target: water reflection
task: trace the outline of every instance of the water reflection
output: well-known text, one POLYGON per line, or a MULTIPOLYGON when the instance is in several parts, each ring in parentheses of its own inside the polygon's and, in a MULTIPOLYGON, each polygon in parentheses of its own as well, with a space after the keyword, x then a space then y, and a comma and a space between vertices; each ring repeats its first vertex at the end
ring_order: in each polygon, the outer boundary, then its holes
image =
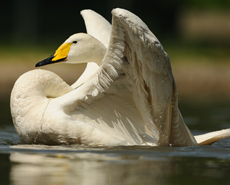
POLYGON ((87 153, 65 154, 52 155, 42 154, 28 154, 15 152, 10 154, 10 160, 13 164, 10 173, 10 177, 14 185, 29 184, 39 185, 42 184, 70 184, 89 185, 126 184, 167 184, 167 178, 161 178, 166 174, 171 171, 172 165, 169 159, 163 157, 159 158, 155 161, 143 160, 139 160, 139 156, 131 156, 104 154, 87 153))
POLYGON ((45 184, 66 184, 93 185, 123 184, 127 185, 142 184, 146 185, 153 184, 175 185, 194 184, 219 184, 220 180, 224 184, 230 184, 229 174, 230 172, 230 157, 229 148, 223 148, 219 150, 217 146, 196 148, 174 148, 170 150, 155 147, 153 150, 144 148, 135 150, 131 148, 125 151, 120 149, 108 152, 108 150, 99 149, 88 151, 70 149, 69 151, 59 149, 55 150, 53 147, 49 149, 48 148, 41 150, 41 146, 35 151, 31 146, 26 149, 27 153, 23 153, 21 149, 26 146, 16 147, 19 152, 11 152, 9 159, 11 163, 10 180, 12 185, 32 184, 36 185, 45 184), (225 156, 221 155, 222 151, 225 156))

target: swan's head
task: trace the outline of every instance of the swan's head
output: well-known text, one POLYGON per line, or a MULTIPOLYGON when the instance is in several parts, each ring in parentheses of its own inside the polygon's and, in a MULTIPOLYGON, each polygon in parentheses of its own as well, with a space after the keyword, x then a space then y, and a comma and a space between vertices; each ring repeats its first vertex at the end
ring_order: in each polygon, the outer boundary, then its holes
POLYGON ((56 52, 46 59, 36 64, 36 67, 59 62, 70 63, 83 63, 94 62, 100 65, 103 58, 105 54, 106 50, 105 46, 102 43, 92 36, 88 34, 83 33, 79 33, 71 36, 56 50, 56 52))

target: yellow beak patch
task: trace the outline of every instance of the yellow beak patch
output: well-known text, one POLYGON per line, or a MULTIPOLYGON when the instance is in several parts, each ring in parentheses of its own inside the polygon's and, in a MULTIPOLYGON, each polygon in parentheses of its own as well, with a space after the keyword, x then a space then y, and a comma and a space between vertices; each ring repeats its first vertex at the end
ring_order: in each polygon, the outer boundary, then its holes
POLYGON ((73 44, 71 43, 65 43, 63 44, 58 48, 54 54, 54 59, 53 57, 52 61, 65 60, 66 60, 67 57, 71 46, 73 44))

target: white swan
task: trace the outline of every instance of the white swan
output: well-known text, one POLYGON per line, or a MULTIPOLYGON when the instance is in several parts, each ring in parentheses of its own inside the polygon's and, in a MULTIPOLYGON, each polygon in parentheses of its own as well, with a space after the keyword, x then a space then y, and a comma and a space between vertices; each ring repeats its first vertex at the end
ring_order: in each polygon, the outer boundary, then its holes
MULTIPOLYGON (((72 63, 88 63, 86 70, 77 82, 71 86, 67 85, 61 78, 51 72, 41 69, 30 71, 22 75, 16 82, 11 94, 11 111, 14 124, 20 138, 24 143, 67 144, 79 143, 91 145, 106 145, 110 146, 121 145, 190 146, 200 144, 208 144, 220 139, 222 131, 200 136, 195 139, 185 124, 178 108, 178 97, 177 88, 173 77, 169 59, 161 44, 140 18, 128 11, 121 9, 112 10, 113 20, 112 28, 106 20, 91 10, 82 11, 82 15, 85 20, 88 34, 81 33, 73 35, 62 44, 52 56, 40 62, 36 66, 59 62, 72 63)), ((230 130, 225 130, 224 138, 230 136, 230 130)))

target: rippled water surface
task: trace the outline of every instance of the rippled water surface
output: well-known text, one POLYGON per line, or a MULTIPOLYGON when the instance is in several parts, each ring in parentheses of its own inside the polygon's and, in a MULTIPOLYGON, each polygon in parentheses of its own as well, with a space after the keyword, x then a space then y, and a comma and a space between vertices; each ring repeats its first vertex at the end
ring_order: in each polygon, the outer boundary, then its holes
MULTIPOLYGON (((106 147, 89 147, 80 145, 62 146, 28 145, 22 145, 12 125, 11 120, 9 115, 5 115, 8 105, 3 105, 4 109, 1 114, 4 121, 0 127, 0 184, 5 185, 9 184, 16 185, 33 184, 38 185, 49 184, 76 184, 89 185, 96 184, 100 185, 115 184, 135 185, 162 184, 170 185, 173 184, 177 185, 202 184, 230 184, 230 139, 225 139, 210 146, 194 147, 106 147)), ((225 128, 230 128, 230 104, 225 103, 217 104, 204 104, 200 105, 194 104, 181 103, 181 110, 186 122, 194 134, 198 134, 220 129, 225 128)))

